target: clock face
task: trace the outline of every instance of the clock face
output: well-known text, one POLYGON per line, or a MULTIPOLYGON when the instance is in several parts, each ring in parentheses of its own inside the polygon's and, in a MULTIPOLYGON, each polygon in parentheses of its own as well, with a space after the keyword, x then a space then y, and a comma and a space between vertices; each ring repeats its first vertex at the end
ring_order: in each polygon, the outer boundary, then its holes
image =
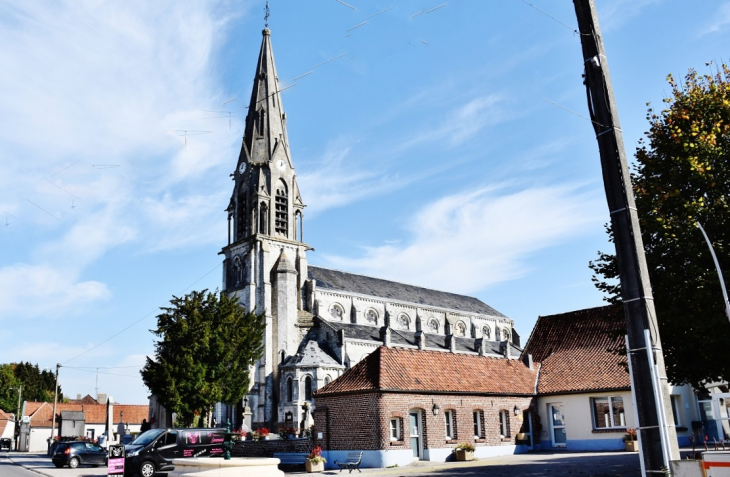
POLYGON ((246 163, 244 162, 242 162, 239 167, 239 171, 242 175, 245 172, 246 168, 246 163))
POLYGON ((277 167, 281 170, 283 170, 285 167, 285 162, 283 159, 279 159, 277 162, 277 167))

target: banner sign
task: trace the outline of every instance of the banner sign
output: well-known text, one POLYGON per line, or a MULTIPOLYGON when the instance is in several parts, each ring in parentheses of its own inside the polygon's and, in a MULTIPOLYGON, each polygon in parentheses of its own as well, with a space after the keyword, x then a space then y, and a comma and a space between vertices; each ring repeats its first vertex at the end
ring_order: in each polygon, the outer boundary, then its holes
POLYGON ((110 445, 109 447, 108 468, 107 472, 108 476, 117 476, 124 477, 125 449, 124 445, 110 445))

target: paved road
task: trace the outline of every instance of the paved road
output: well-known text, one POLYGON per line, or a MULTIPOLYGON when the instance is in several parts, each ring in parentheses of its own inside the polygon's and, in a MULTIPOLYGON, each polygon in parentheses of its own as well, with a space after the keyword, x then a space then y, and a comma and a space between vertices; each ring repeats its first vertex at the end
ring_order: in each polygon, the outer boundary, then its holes
MULTIPOLYGON (((638 454, 619 452, 591 453, 542 452, 484 459, 478 461, 441 463, 421 462, 405 467, 389 469, 364 469, 360 475, 368 477, 384 476, 393 477, 445 477, 455 475, 473 477, 640 477, 639 460, 638 454)), ((0 477, 39 477, 38 473, 47 477, 106 477, 106 467, 55 468, 48 457, 30 454, 13 453, 9 454, 4 453, 0 455, 0 477)), ((348 475, 334 470, 312 475, 348 475)), ((288 477, 305 473, 301 472, 287 472, 288 477)), ((157 476, 164 477, 165 473, 157 476)))

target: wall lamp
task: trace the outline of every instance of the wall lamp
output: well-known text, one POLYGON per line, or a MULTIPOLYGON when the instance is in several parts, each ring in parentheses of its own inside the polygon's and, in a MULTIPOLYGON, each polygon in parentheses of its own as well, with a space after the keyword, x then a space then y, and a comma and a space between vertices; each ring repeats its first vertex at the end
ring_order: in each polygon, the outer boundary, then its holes
POLYGON ((519 415, 520 411, 520 410, 516 405, 514 408, 514 414, 515 416, 519 415))
POLYGON ((440 408, 438 405, 439 404, 434 404, 432 409, 433 413, 435 416, 438 415, 440 408))

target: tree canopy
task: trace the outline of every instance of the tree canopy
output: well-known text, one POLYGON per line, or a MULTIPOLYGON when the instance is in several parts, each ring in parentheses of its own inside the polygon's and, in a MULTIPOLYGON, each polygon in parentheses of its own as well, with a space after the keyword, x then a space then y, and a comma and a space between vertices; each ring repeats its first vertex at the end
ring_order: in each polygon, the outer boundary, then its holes
MULTIPOLYGON (((54 398, 55 375, 53 371, 39 369, 38 365, 27 362, 19 362, 21 363, 0 364, 0 409, 7 412, 17 413, 18 400, 18 387, 22 385, 22 401, 52 402, 54 398)), ((59 401, 63 401, 63 394, 59 383, 59 401)))
MULTIPOLYGON (((659 114, 649 108, 647 116, 650 127, 635 153, 636 163, 632 179, 669 380, 676 384, 689 383, 700 388, 703 382, 730 381, 730 363, 726 352, 730 338, 730 324, 726 315, 719 279, 708 247, 696 223, 701 223, 710 238, 726 280, 730 274, 730 91, 728 84, 730 74, 727 65, 722 64, 714 75, 701 75, 691 69, 681 85, 671 75, 667 78, 673 94, 664 100, 667 105, 659 114)), ((620 302, 620 288, 614 279, 619 278, 615 255, 598 252, 600 257, 589 265, 595 273, 593 279, 599 289, 607 294, 607 301, 620 302)))
POLYGON ((250 382, 249 369, 262 354, 265 325, 265 315, 245 311, 239 304, 224 293, 212 293, 205 290, 192 292, 181 298, 173 296, 170 307, 162 308, 163 312, 157 316, 157 328, 150 331, 160 338, 155 345, 155 359, 148 358, 141 372, 144 383, 166 409, 177 414, 190 426, 196 412, 204 413, 217 402, 236 403, 248 391, 250 382))

